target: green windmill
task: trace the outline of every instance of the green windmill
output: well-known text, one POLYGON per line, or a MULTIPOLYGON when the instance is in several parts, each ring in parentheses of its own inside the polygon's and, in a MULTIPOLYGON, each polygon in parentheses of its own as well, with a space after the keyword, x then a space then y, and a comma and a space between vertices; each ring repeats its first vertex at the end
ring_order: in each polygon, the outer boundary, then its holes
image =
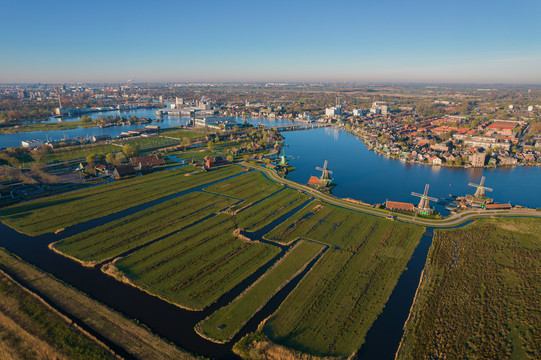
POLYGON ((288 156, 285 154, 285 150, 282 150, 282 155, 280 157, 281 159, 279 163, 280 166, 287 167, 288 165, 287 158, 292 158, 292 156, 288 156))

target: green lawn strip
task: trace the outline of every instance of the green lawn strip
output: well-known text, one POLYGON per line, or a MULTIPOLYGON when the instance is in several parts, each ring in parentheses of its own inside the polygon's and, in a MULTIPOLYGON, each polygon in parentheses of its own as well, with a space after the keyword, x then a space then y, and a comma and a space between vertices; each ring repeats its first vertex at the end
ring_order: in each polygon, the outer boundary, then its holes
POLYGON ((314 355, 327 356, 349 356, 360 348, 368 331, 382 310, 420 239, 424 231, 421 227, 394 222, 367 216, 356 212, 325 205, 298 228, 292 236, 308 237, 319 241, 340 245, 330 249, 280 306, 276 313, 268 320, 263 329, 264 333, 273 341, 279 344, 314 355), (328 225, 331 221, 336 221, 336 227, 328 225), (332 208, 330 212, 326 213, 325 207, 332 208))
POLYGON ((142 289, 161 298, 185 308, 201 310, 214 302, 278 253, 279 249, 273 246, 261 243, 240 240, 232 234, 235 226, 229 215, 220 214, 145 247, 116 262, 115 266, 124 274, 125 280, 142 289))
POLYGON ((181 229, 205 217, 221 210, 236 202, 236 200, 200 192, 193 192, 178 198, 173 199, 126 217, 78 234, 63 240, 54 244, 54 248, 62 253, 75 258, 90 266, 119 255, 139 246, 181 229))
POLYGON ((164 129, 160 132, 159 136, 164 136, 182 139, 186 138, 191 140, 195 139, 204 138, 207 134, 206 132, 196 131, 190 131, 192 130, 169 128, 171 129, 164 129))
POLYGON ((188 172, 193 171, 193 167, 188 166, 180 168, 137 177, 99 186, 41 199, 8 207, 0 210, 0 218, 5 224, 30 235, 39 235, 113 213, 150 201, 201 185, 234 175, 242 171, 240 167, 232 166, 223 168, 207 173, 200 173, 188 176, 183 176, 188 172))
POLYGON ((300 241, 297 245, 290 250, 282 259, 269 270, 262 277, 232 302, 228 305, 218 310, 202 322, 197 325, 197 331, 204 336, 218 342, 226 342, 232 339, 237 332, 247 323, 249 319, 267 303, 270 299, 275 294, 303 269, 315 256, 323 250, 323 245, 308 241, 300 241))
POLYGON ((241 228, 251 231, 257 231, 274 220, 275 220, 289 211, 300 205, 305 201, 309 199, 306 195, 302 194, 295 190, 285 188, 285 189, 266 199, 254 205, 244 209, 235 216, 235 220, 241 228))
POLYGON ((17 133, 22 132, 45 131, 72 130, 71 129, 81 128, 79 127, 86 128, 95 127, 96 125, 92 123, 88 123, 80 121, 71 121, 67 122, 43 123, 37 123, 17 125, 18 126, 4 127, 0 128, 0 133, 5 134, 17 133))
POLYGON ((541 327, 540 299, 541 279, 541 220, 530 218, 479 219, 462 228, 436 231, 423 274, 405 329, 397 359, 424 359, 442 357, 461 359, 541 359, 541 327))
POLYGON ((37 358, 47 352, 52 357, 63 356, 70 359, 116 359, 114 355, 82 332, 65 317, 45 304, 38 298, 17 284, 8 276, 0 271, 0 335, 0 348, 8 347, 13 358, 37 358), (20 328, 10 325, 11 320, 20 328))
MULTIPOLYGON (((86 295, 12 255, 0 248, 0 269, 8 271, 20 282, 37 292, 56 307, 78 319, 78 324, 83 323, 91 329, 129 353, 135 358, 144 359, 193 359, 194 357, 155 335, 147 328, 136 323, 132 320, 90 298, 86 295)), ((69 346, 65 338, 59 340, 65 342, 65 346, 69 346)), ((52 328, 52 332, 57 331, 52 328)))
POLYGON ((226 181, 221 182, 204 189, 205 190, 211 192, 244 199, 245 201, 233 207, 232 210, 234 211, 266 197, 284 188, 283 186, 267 179, 262 173, 253 171, 248 173, 226 181))
POLYGON ((122 151, 122 147, 117 146, 108 144, 93 144, 91 145, 85 145, 74 147, 68 147, 56 149, 49 152, 44 156, 44 161, 48 163, 55 162, 60 162, 73 160, 85 158, 89 155, 104 155, 108 153, 116 153, 122 151))

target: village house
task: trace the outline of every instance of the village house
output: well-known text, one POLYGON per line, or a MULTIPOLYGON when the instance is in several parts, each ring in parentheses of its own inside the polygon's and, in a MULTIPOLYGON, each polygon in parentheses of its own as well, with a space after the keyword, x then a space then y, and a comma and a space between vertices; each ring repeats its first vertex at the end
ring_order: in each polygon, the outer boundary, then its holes
POLYGON ((132 165, 117 165, 119 166, 115 166, 113 173, 113 177, 120 179, 134 176, 136 175, 136 171, 132 165))

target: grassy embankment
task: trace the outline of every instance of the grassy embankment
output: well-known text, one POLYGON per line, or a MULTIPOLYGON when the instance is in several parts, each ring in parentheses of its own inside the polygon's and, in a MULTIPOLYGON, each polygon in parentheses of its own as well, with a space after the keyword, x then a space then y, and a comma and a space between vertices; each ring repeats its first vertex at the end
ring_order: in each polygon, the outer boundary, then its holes
POLYGON ((284 188, 283 186, 274 182, 268 181, 260 171, 254 171, 235 178, 215 184, 203 190, 242 199, 245 201, 231 207, 230 211, 234 213, 284 188))
POLYGON ((85 128, 89 128, 94 127, 97 125, 91 122, 75 121, 71 121, 67 122, 38 123, 24 124, 16 126, 6 127, 0 128, 0 134, 9 134, 22 132, 45 131, 49 131, 68 130, 75 129, 80 127, 85 128))
POLYGON ((78 234, 63 240, 54 244, 54 248, 64 254, 82 261, 86 265, 91 266, 120 255, 135 248, 182 229, 205 217, 217 212, 238 201, 233 199, 201 192, 193 192, 154 206, 134 214, 78 234))
POLYGON ((382 219, 317 202, 312 202, 302 211, 287 222, 274 229, 267 237, 271 239, 289 242, 297 238, 308 238, 333 245, 322 257, 264 325, 263 331, 273 342, 314 355, 349 356, 360 348, 367 332, 383 308, 420 239, 423 233, 423 228, 382 219))
POLYGON ((436 231, 418 292, 407 323, 397 359, 467 358, 484 359, 541 359, 541 315, 540 311, 541 267, 541 220, 528 218, 507 218, 503 219, 479 220, 462 228, 436 231))
POLYGON ((0 273, 0 358, 7 360, 24 359, 115 359, 114 355, 87 336, 76 327, 71 324, 69 320, 48 306, 35 296, 27 291, 2 272, 0 273))
POLYGON ((323 245, 316 243, 305 241, 300 241, 297 245, 292 248, 284 257, 270 269, 256 282, 243 293, 227 306, 221 308, 206 319, 197 325, 197 331, 204 336, 218 342, 226 342, 231 340, 235 336, 254 314, 258 311, 284 286, 295 277, 298 273, 302 271, 315 256, 322 251, 323 245))
POLYGON ((14 228, 18 231, 31 235, 39 235, 113 213, 172 194, 234 175, 242 171, 240 167, 232 166, 206 173, 200 173, 189 176, 183 176, 194 169, 190 166, 133 178, 95 187, 85 189, 15 205, 0 210, 0 220, 7 225, 14 228))
MULTIPOLYGON (((134 358, 149 359, 190 359, 195 358, 153 334, 146 328, 137 324, 131 320, 99 303, 80 292, 15 257, 4 250, 0 248, 0 269, 8 271, 23 283, 50 300, 55 306, 65 312, 74 316, 91 329, 109 341, 131 354, 134 358)), ((109 358, 108 353, 104 351, 93 342, 78 332, 73 324, 65 324, 57 312, 53 312, 35 297, 30 298, 16 289, 13 285, 3 279, 0 283, 1 294, 0 301, 0 322, 7 325, 0 330, 3 334, 1 341, 9 346, 7 349, 0 345, 0 354, 3 359, 10 359, 1 355, 10 351, 14 358, 48 359, 55 358, 76 359, 74 358, 95 359, 109 358), (52 348, 51 352, 45 352, 48 348, 52 348), (7 316, 1 313, 7 310, 7 316)))
POLYGON ((200 310, 214 302, 278 253, 280 249, 262 243, 246 242, 234 236, 233 231, 236 227, 230 215, 220 214, 212 218, 197 224, 143 248, 114 263, 115 269, 108 266, 110 271, 123 273, 119 277, 148 292, 185 308, 200 310))

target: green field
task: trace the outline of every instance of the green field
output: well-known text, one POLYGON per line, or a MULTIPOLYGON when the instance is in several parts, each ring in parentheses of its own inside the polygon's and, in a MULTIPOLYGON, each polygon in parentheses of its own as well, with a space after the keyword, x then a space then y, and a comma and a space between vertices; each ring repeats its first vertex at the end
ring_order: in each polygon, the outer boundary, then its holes
POLYGON ((360 348, 367 332, 383 308, 420 239, 424 231, 421 227, 394 222, 358 213, 326 204, 318 208, 319 202, 312 202, 301 213, 276 229, 267 236, 276 239, 280 234, 284 235, 283 242, 300 237, 321 241, 335 246, 328 250, 314 267, 286 299, 264 326, 263 331, 274 342, 314 355, 349 356, 360 348))
POLYGON ((31 235, 39 235, 113 213, 150 201, 201 185, 222 179, 237 174, 243 170, 239 166, 232 166, 223 168, 206 173, 184 176, 187 172, 194 171, 193 167, 189 166, 171 170, 164 171, 107 184, 40 199, 0 209, 0 220, 19 231, 31 235))
POLYGON ((292 279, 297 274, 323 249, 323 245, 316 243, 305 241, 301 241, 289 251, 289 252, 262 277, 231 303, 217 311, 197 326, 199 332, 210 338, 220 342, 227 342, 233 338, 256 312, 260 310, 272 297, 276 293, 292 279))
POLYGON ((130 250, 181 229, 207 216, 217 212, 233 204, 237 200, 201 192, 193 192, 178 198, 173 199, 126 217, 78 234, 63 240, 53 245, 56 249, 67 255, 86 262, 100 262, 122 254, 130 250))
POLYGON ((239 239, 232 234, 235 226, 229 215, 221 214, 143 248, 116 262, 116 266, 134 285, 171 302, 190 309, 202 309, 214 302, 278 253, 279 248, 261 243, 247 242, 239 239))
POLYGON ((235 217, 236 223, 245 230, 254 231, 258 230, 298 206, 309 199, 307 196, 289 188, 285 188, 271 197, 264 200, 239 212, 235 217))
POLYGON ((234 211, 243 208, 276 192, 284 188, 283 186, 269 180, 259 171, 253 171, 248 173, 203 189, 210 192, 222 194, 245 200, 245 201, 235 206, 230 210, 234 211))
POLYGON ((457 359, 541 359, 541 220, 530 218, 506 218, 502 219, 479 220, 459 229, 436 231, 422 279, 403 337, 398 359, 430 359, 443 357, 457 359))
POLYGON ((104 155, 108 153, 116 153, 122 151, 122 147, 108 144, 99 143, 99 144, 76 146, 55 149, 49 152, 44 155, 43 161, 47 163, 56 162, 60 162, 69 161, 77 159, 83 159, 90 155, 104 155))

